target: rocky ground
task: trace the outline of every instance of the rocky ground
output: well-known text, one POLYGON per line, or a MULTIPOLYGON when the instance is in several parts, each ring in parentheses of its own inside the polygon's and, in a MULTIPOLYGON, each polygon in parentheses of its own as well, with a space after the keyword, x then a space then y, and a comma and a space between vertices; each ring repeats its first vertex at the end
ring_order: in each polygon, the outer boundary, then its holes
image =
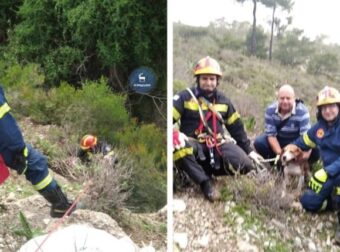
MULTIPOLYGON (((0 252, 10 252, 17 251, 27 240, 27 236, 22 232, 26 229, 20 221, 19 214, 20 210, 24 214, 30 226, 31 231, 35 234, 46 234, 55 224, 59 219, 49 217, 50 206, 42 197, 31 189, 29 184, 22 178, 13 173, 10 178, 0 187, 0 221, 1 225, 0 234, 0 252)), ((117 221, 108 215, 103 213, 84 209, 79 209, 74 212, 65 222, 60 225, 60 228, 76 223, 79 224, 85 224, 92 227, 103 230, 118 238, 128 236, 134 241, 137 247, 142 247, 150 244, 158 251, 166 251, 166 238, 164 231, 161 233, 155 231, 161 226, 165 226, 167 216, 163 213, 137 214, 131 212, 127 210, 122 210, 117 221)), ((66 187, 69 195, 73 198, 79 191, 79 187, 66 182, 66 180, 57 175, 58 181, 62 181, 66 187)))
POLYGON ((257 178, 244 176, 235 178, 227 177, 215 181, 215 185, 222 194, 221 201, 212 203, 204 199, 198 187, 192 186, 181 190, 173 195, 176 201, 174 208, 174 251, 303 251, 340 251, 340 247, 335 245, 333 239, 336 226, 336 216, 334 212, 313 215, 305 212, 297 202, 287 195, 283 197, 277 183, 271 177, 264 182, 257 178))

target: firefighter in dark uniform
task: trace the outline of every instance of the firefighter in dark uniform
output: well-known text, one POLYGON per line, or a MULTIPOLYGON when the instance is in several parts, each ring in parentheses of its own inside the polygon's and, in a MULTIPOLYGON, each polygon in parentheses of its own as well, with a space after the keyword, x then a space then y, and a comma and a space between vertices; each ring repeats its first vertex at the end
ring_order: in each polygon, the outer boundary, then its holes
POLYGON ((178 129, 174 129, 173 139, 174 147, 174 159, 176 167, 185 171, 194 182, 200 186, 203 193, 208 200, 213 201, 218 198, 218 194, 213 188, 211 181, 212 175, 216 176, 225 175, 233 175, 236 171, 242 174, 246 174, 253 169, 253 165, 252 160, 258 163, 262 160, 261 156, 252 150, 239 114, 235 109, 231 101, 216 89, 222 75, 219 64, 213 59, 209 57, 205 57, 198 62, 194 70, 194 75, 196 78, 197 87, 189 88, 175 95, 173 99, 173 117, 174 123, 178 125, 178 129), (225 133, 225 127, 235 141, 229 141, 225 133))
POLYGON ((16 170, 18 174, 24 175, 27 180, 31 182, 33 186, 47 201, 51 203, 51 211, 50 213, 52 217, 62 217, 68 209, 72 206, 72 202, 69 201, 58 184, 49 171, 46 157, 30 145, 25 143, 19 127, 10 112, 10 108, 5 97, 2 87, 0 87, 0 155, 3 159, 5 164, 12 169, 16 170))

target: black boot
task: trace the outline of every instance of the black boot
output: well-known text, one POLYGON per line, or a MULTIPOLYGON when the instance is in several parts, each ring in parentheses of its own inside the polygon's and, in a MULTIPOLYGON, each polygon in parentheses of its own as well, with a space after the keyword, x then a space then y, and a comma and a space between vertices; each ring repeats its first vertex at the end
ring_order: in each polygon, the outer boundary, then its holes
POLYGON ((208 200, 212 202, 219 199, 220 198, 219 195, 214 189, 210 179, 203 181, 200 186, 202 191, 204 195, 208 200))
MULTIPOLYGON (((71 206, 72 202, 69 201, 66 196, 62 191, 58 184, 57 187, 51 190, 44 190, 39 192, 47 201, 51 203, 51 209, 50 213, 51 217, 55 217, 58 218, 62 217, 71 206)), ((69 213, 70 215, 72 211, 74 211, 76 207, 74 206, 72 210, 69 213)))

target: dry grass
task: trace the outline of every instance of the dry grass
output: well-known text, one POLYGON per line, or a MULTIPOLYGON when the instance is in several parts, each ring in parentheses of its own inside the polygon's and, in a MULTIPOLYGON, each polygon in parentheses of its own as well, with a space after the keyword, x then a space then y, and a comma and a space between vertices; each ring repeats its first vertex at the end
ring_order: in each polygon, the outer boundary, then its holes
POLYGON ((249 207, 253 212, 262 215, 263 213, 273 218, 280 219, 284 218, 286 212, 291 206, 293 199, 290 194, 288 194, 282 198, 282 177, 276 172, 265 170, 245 176, 237 175, 227 178, 226 183, 222 190, 224 195, 227 194, 232 195, 235 202, 249 207))
POLYGON ((128 157, 127 153, 123 154, 122 150, 121 152, 115 154, 119 156, 119 162, 115 164, 110 158, 106 158, 100 155, 96 156, 94 158, 89 166, 82 170, 82 180, 86 181, 91 180, 94 182, 88 195, 86 205, 88 205, 90 209, 97 211, 102 211, 111 214, 113 210, 119 209, 124 207, 126 201, 130 195, 131 191, 131 177, 134 164, 128 157))

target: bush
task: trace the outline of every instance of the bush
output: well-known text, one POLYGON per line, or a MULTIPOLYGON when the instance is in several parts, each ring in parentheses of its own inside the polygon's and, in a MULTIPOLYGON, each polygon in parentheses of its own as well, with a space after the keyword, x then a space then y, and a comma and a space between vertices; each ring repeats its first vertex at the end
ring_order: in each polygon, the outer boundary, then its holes
POLYGON ((126 130, 117 136, 120 144, 127 147, 130 155, 137 162, 133 172, 133 180, 134 188, 131 196, 128 202, 136 211, 147 211, 159 209, 166 204, 166 140, 165 133, 152 124, 148 124, 136 128, 130 127, 126 130))
POLYGON ((119 157, 119 162, 115 164, 111 162, 112 159, 105 158, 101 155, 95 155, 90 164, 82 169, 83 175, 81 180, 88 181, 92 180, 93 184, 91 186, 87 197, 84 203, 91 209, 97 211, 101 211, 112 215, 117 209, 120 209, 126 205, 126 202, 130 195, 133 187, 132 182, 132 175, 133 167, 136 166, 130 158, 127 152, 122 150, 114 153, 119 157))
MULTIPOLYGON (((141 211, 155 210, 163 206, 166 201, 166 142, 165 133, 153 124, 143 124, 139 126, 130 118, 125 106, 126 96, 118 94, 113 94, 103 78, 97 82, 93 81, 86 81, 80 89, 76 89, 64 81, 60 86, 45 91, 42 87, 44 75, 40 73, 39 65, 29 64, 23 67, 17 65, 1 69, 5 73, 1 79, 4 84, 8 101, 14 112, 29 117, 35 122, 42 124, 55 124, 61 126, 63 132, 56 133, 62 142, 62 148, 56 144, 57 139, 50 141, 45 139, 34 142, 48 157, 49 163, 53 169, 72 179, 78 180, 81 167, 72 165, 69 157, 75 154, 78 142, 81 136, 89 133, 97 135, 101 139, 113 143, 118 147, 127 150, 133 171, 130 189, 133 188, 132 193, 128 200, 128 204, 131 208, 141 211)), ((98 174, 97 179, 103 179, 98 174)))

